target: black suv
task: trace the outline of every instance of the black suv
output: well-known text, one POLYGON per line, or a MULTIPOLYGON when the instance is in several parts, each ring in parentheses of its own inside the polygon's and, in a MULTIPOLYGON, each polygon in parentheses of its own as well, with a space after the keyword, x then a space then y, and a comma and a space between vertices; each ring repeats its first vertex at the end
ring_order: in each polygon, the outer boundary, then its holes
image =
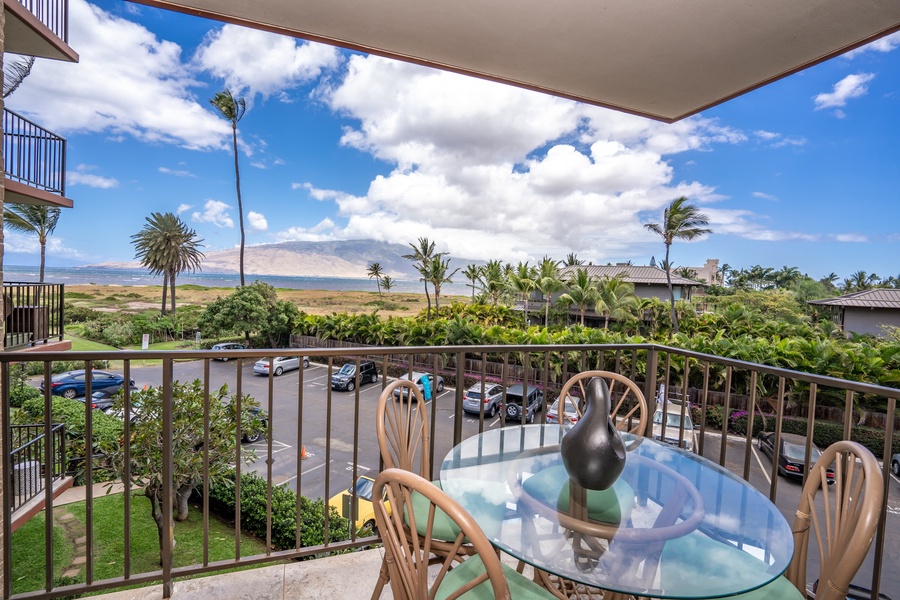
MULTIPOLYGON (((332 389, 348 391, 354 390, 356 385, 356 365, 353 363, 347 363, 336 373, 332 377, 331 383, 332 389)), ((374 383, 378 381, 378 373, 376 365, 373 361, 368 360, 360 361, 359 368, 359 381, 361 385, 368 382, 374 383)))
POLYGON ((513 420, 524 421, 528 423, 533 423, 535 414, 537 411, 541 410, 543 402, 543 392, 537 387, 529 386, 526 394, 523 385, 517 384, 508 388, 506 392, 506 404, 504 408, 507 420, 513 420))

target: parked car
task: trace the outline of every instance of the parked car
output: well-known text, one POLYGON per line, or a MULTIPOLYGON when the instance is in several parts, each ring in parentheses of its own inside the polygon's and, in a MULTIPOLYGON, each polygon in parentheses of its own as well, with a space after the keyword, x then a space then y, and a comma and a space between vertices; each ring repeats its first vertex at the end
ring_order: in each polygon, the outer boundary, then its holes
MULTIPOLYGON (((73 399, 79 396, 85 396, 87 378, 84 368, 53 375, 50 381, 50 388, 51 394, 73 399)), ((94 370, 91 374, 91 386, 92 392, 115 386, 121 386, 124 382, 124 376, 117 374, 94 370)), ((40 384, 40 390, 44 391, 44 379, 40 384)), ((133 378, 129 384, 134 385, 133 378)))
POLYGON ((252 406, 246 410, 251 419, 251 423, 255 422, 256 427, 246 426, 242 429, 242 441, 249 443, 253 443, 264 437, 268 430, 268 412, 257 406, 252 406))
MULTIPOLYGON (((229 342, 227 343, 222 343, 216 344, 210 349, 215 350, 242 350, 246 348, 244 344, 229 342)), ((225 362, 231 359, 230 357, 224 356, 226 357, 216 358, 213 360, 219 360, 225 362)))
MULTIPOLYGON (((106 411, 112 406, 115 396, 123 393, 124 383, 117 386, 105 388, 92 393, 90 401, 92 409, 106 411)), ((132 395, 140 389, 134 384, 128 386, 132 395)), ((84 398, 76 398, 80 401, 84 401, 84 398)))
MULTIPOLYGON (((343 365, 339 371, 332 376, 331 383, 332 389, 348 391, 354 390, 356 385, 356 364, 352 363, 348 363, 343 365)), ((359 381, 360 385, 371 382, 375 384, 378 380, 378 373, 376 364, 370 360, 362 360, 359 365, 359 381)))
POLYGON ((476 415, 480 414, 482 404, 484 407, 484 415, 493 418, 501 408, 503 389, 501 384, 482 383, 480 382, 473 385, 465 391, 463 401, 463 410, 468 413, 476 415), (482 397, 482 388, 484 389, 483 398, 482 397))
MULTIPOLYGON (((786 433, 781 434, 778 470, 779 474, 786 477, 801 479, 808 470, 805 464, 807 437, 802 435, 786 433)), ((758 448, 771 459, 774 459, 775 439, 775 432, 762 432, 757 436, 758 448)), ((810 460, 814 464, 822 454, 814 444, 811 448, 811 455, 810 460)), ((826 478, 829 484, 834 482, 834 469, 829 467, 826 472, 826 478)))
MULTIPOLYGON (((442 392, 444 388, 444 379, 438 375, 436 380, 433 374, 426 374, 417 372, 413 372, 411 376, 411 380, 424 395, 424 387, 422 383, 422 378, 427 377, 430 383, 430 387, 433 394, 442 392)), ((407 399, 408 393, 405 388, 398 388, 394 390, 393 395, 395 400, 400 400, 402 395, 403 401, 407 399)), ((410 380, 410 375, 406 374, 397 379, 404 380, 410 380)))
POLYGON ((541 410, 543 401, 543 392, 538 388, 533 386, 529 386, 527 392, 522 384, 517 384, 509 387, 506 391, 506 404, 504 408, 507 420, 514 420, 523 421, 533 424, 535 413, 541 410))
MULTIPOLYGON (((283 372, 291 370, 298 370, 300 367, 300 358, 296 356, 276 356, 271 361, 271 366, 274 376, 280 376, 283 372)), ((270 371, 270 358, 264 358, 257 361, 254 365, 254 374, 268 375, 270 371)), ((302 360, 304 369, 309 367, 309 358, 304 356, 302 360)))
POLYGON ((900 454, 893 454, 891 461, 891 470, 894 475, 900 477, 900 454))
MULTIPOLYGON (((375 524, 374 507, 372 501, 372 494, 375 480, 367 476, 359 476, 355 484, 357 499, 357 519, 355 525, 357 529, 368 527, 374 532, 376 528, 375 524)), ((329 499, 329 506, 334 507, 338 513, 347 519, 351 518, 351 504, 354 485, 347 489, 340 492, 329 499)), ((384 491, 385 500, 387 497, 387 487, 384 491)), ((387 504, 389 511, 391 505, 387 504)))
POLYGON ((681 448, 693 452, 697 446, 696 432, 693 425, 689 409, 685 410, 684 419, 681 418, 682 405, 669 403, 666 408, 665 437, 663 441, 663 407, 658 407, 654 413, 652 423, 652 433, 653 439, 660 440, 672 445, 678 445, 681 438, 681 448))
MULTIPOLYGON (((577 399, 571 396, 567 396, 565 400, 564 418, 569 424, 573 425, 579 420, 580 416, 576 408, 577 399)), ((559 398, 553 402, 553 403, 546 413, 546 423, 550 424, 559 422, 559 398)))

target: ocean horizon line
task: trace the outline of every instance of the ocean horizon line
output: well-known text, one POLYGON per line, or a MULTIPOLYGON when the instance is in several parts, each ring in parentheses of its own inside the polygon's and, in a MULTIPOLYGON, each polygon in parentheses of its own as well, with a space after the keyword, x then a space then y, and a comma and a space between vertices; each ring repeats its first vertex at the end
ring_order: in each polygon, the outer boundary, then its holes
MULTIPOLYGON (((107 267, 68 267, 45 267, 44 283, 59 283, 67 285, 100 285, 134 287, 149 286, 162 286, 163 276, 154 276, 144 269, 126 269, 107 267)), ((277 288, 311 290, 377 292, 376 282, 369 278, 314 276, 289 276, 245 273, 245 280, 262 281, 277 288)), ((237 287, 241 281, 238 273, 223 273, 199 272, 179 274, 175 285, 196 285, 213 288, 222 287, 237 287)), ((39 265, 3 265, 4 283, 37 283, 40 279, 39 265)), ((404 293, 424 293, 423 282, 415 280, 396 280, 390 291, 404 293)), ((471 290, 465 283, 453 283, 442 286, 442 290, 448 295, 468 295, 471 290)))

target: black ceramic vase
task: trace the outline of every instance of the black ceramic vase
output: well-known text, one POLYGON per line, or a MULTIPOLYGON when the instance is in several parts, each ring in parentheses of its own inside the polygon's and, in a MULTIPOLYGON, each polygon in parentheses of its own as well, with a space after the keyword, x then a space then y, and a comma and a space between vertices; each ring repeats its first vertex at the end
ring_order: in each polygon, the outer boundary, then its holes
POLYGON ((571 480, 586 489, 599 490, 608 489, 618 478, 625 466, 626 453, 623 441, 610 416, 611 402, 608 386, 602 378, 592 378, 587 385, 584 414, 572 429, 562 438, 560 451, 565 468, 571 480))

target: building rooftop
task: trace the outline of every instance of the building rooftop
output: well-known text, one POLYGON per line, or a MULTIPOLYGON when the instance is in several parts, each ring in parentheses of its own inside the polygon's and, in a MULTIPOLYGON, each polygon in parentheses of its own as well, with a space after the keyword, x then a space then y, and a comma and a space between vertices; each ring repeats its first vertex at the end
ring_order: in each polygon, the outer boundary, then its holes
POLYGON ((826 299, 809 301, 809 304, 850 307, 900 309, 900 289, 890 289, 878 288, 843 295, 838 297, 826 299))
MULTIPOLYGON (((617 265, 582 265, 575 267, 565 267, 561 272, 561 277, 565 278, 569 274, 580 268, 586 269, 590 276, 599 278, 606 277, 611 278, 624 274, 624 281, 636 284, 656 284, 667 285, 666 272, 662 269, 652 266, 639 266, 619 264, 617 265)), ((671 279, 673 285, 686 286, 702 286, 702 283, 672 274, 671 279)))

